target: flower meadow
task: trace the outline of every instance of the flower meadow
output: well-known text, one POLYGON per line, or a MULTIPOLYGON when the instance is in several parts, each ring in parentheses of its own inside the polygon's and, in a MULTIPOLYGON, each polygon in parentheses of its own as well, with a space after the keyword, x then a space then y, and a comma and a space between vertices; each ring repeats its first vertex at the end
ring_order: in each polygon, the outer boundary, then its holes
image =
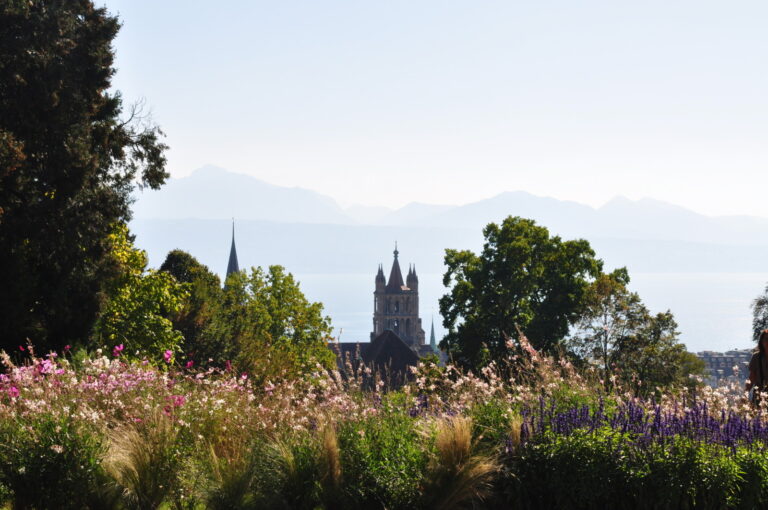
POLYGON ((735 384, 715 389, 702 386, 652 391, 644 398, 614 386, 610 391, 592 370, 580 371, 567 362, 536 353, 524 338, 509 344, 510 358, 474 374, 428 361, 415 368, 405 384, 393 387, 366 367, 355 367, 348 359, 343 371, 318 370, 308 378, 254 384, 247 374, 235 373, 230 368, 199 370, 188 362, 177 367, 169 357, 158 365, 124 360, 121 345, 93 353, 69 351, 36 356, 31 346, 2 358, 5 370, 0 377, 0 499, 8 509, 87 508, 92 509, 389 508, 758 508, 768 506, 768 422, 765 410, 751 406, 735 384))

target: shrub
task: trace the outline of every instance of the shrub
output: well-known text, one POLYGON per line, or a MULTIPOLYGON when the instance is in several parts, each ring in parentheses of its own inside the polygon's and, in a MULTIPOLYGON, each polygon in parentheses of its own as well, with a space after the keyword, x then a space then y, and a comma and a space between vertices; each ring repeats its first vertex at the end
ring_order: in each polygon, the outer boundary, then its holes
POLYGON ((40 414, 22 419, 6 418, 0 422, 0 483, 5 487, 15 509, 42 508, 110 508, 110 498, 106 487, 106 481, 100 466, 100 461, 104 451, 102 438, 94 432, 68 418, 57 417, 47 414, 40 414))
POLYGON ((353 507, 364 508, 415 508, 419 502, 429 455, 424 443, 427 439, 418 430, 414 421, 405 412, 397 410, 384 410, 379 414, 360 422, 348 422, 340 424, 339 437, 345 490, 353 507))

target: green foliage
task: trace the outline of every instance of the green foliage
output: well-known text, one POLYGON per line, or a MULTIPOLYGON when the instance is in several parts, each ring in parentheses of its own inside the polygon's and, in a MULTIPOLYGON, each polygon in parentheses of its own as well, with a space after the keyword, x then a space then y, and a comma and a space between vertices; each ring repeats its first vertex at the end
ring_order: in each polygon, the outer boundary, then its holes
POLYGON ((157 188, 166 180, 164 146, 160 141, 161 131, 145 122, 137 109, 124 119, 120 94, 110 90, 114 70, 112 43, 120 27, 117 19, 88 0, 61 2, 33 0, 3 2, 0 7, 0 192, 0 329, 3 333, 0 346, 8 350, 30 339, 43 352, 86 339, 100 310, 100 296, 106 284, 116 275, 115 261, 107 256, 113 224, 130 220, 130 194, 138 178, 142 186, 157 188))
POLYGON ((491 449, 495 449, 501 446, 510 434, 512 428, 516 422, 516 417, 513 413, 509 404, 501 399, 493 398, 485 402, 477 404, 470 409, 469 415, 472 419, 474 427, 473 435, 479 442, 481 446, 491 449))
POLYGON ((222 298, 196 347, 201 354, 220 361, 232 360, 239 370, 247 372, 259 381, 308 373, 316 370, 316 363, 330 369, 334 364, 334 355, 327 346, 331 331, 330 318, 322 316, 322 304, 309 302, 301 291, 298 282, 280 266, 271 266, 266 273, 260 268, 254 268, 249 276, 242 272, 230 275, 222 294, 222 298))
POLYGON ((579 316, 590 280, 598 275, 602 265, 587 242, 583 240, 562 241, 558 236, 550 237, 548 230, 533 221, 516 217, 509 217, 500 225, 492 223, 484 228, 485 244, 480 256, 470 251, 446 250, 445 261, 447 268, 443 278, 443 284, 451 290, 440 299, 440 309, 448 333, 440 344, 455 360, 468 367, 477 368, 504 354, 506 337, 515 335, 517 326, 522 329, 536 348, 553 349, 567 333, 569 327, 579 316))
POLYGON ((185 284, 179 284, 170 274, 160 271, 146 270, 147 256, 144 251, 134 248, 125 225, 118 224, 110 237, 111 249, 110 256, 114 258, 121 270, 121 278, 114 280, 108 291, 108 300, 95 326, 94 341, 98 345, 105 345, 108 349, 120 344, 124 347, 120 355, 128 358, 145 356, 160 362, 165 351, 177 351, 183 339, 168 317, 177 314, 188 294, 185 284))
POLYGON ((351 499, 351 508, 415 508, 420 500, 420 488, 424 482, 424 476, 430 457, 429 452, 424 445, 424 439, 414 427, 412 421, 401 411, 385 411, 380 415, 360 423, 345 423, 340 426, 339 434, 345 490, 351 499))
POLYGON ((9 490, 15 508, 24 509, 31 508, 94 509, 109 508, 105 477, 100 465, 103 454, 103 441, 98 435, 69 419, 55 418, 45 414, 41 414, 32 419, 5 419, 0 424, 0 483, 9 490))
MULTIPOLYGON (((199 363, 204 363, 209 358, 198 351, 206 349, 204 345, 200 345, 203 340, 203 333, 210 324, 217 309, 222 300, 222 290, 219 278, 191 255, 181 250, 174 250, 169 253, 159 269, 171 275, 179 282, 187 285, 189 295, 177 312, 171 315, 173 328, 179 331, 184 338, 184 351, 199 363)), ((206 354, 219 354, 211 352, 206 354)))
POLYGON ((589 287, 585 301, 585 308, 574 333, 569 339, 569 345, 572 351, 583 360, 596 364, 600 367, 604 384, 607 389, 612 388, 611 374, 617 374, 619 380, 641 396, 673 385, 692 384, 689 375, 703 373, 705 364, 694 355, 687 352, 684 345, 679 343, 677 325, 671 311, 652 315, 642 302, 638 294, 628 290, 629 277, 626 269, 622 268, 609 274, 601 274, 589 287))
POLYGON ((730 448, 693 441, 679 437, 666 444, 658 444, 644 450, 633 448, 634 437, 603 430, 593 432, 581 431, 568 436, 551 434, 545 438, 526 445, 519 456, 510 456, 507 461, 509 476, 506 483, 507 497, 522 508, 628 509, 727 508, 754 508, 765 504, 765 479, 755 478, 763 475, 768 464, 762 455, 743 448, 734 456, 730 448))

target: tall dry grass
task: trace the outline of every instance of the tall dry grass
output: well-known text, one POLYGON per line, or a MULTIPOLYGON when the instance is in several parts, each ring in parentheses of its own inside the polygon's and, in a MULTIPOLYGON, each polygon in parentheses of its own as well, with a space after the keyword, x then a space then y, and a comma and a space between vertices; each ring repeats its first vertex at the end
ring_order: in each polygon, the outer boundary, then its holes
POLYGON ((159 411, 143 422, 126 424, 115 429, 109 435, 109 448, 104 464, 106 472, 111 476, 125 506, 132 509, 143 510, 153 510, 159 507, 169 495, 176 484, 176 474, 179 469, 180 459, 175 450, 175 445, 178 433, 173 421, 159 411))
POLYGON ((217 441, 209 443, 206 461, 208 482, 205 491, 206 508, 213 510, 244 510, 256 508, 254 493, 254 480, 256 466, 252 448, 252 442, 244 435, 231 435, 221 436, 217 441))
POLYGON ((493 481, 501 466, 491 453, 473 453, 472 420, 466 417, 457 416, 439 420, 436 426, 435 445, 435 454, 428 467, 425 495, 427 508, 449 510, 465 508, 481 502, 491 495, 493 481))
POLYGON ((341 496, 342 482, 342 473, 341 454, 335 428, 331 425, 327 425, 321 433, 319 454, 320 466, 320 479, 323 490, 323 499, 327 502, 338 501, 341 496))

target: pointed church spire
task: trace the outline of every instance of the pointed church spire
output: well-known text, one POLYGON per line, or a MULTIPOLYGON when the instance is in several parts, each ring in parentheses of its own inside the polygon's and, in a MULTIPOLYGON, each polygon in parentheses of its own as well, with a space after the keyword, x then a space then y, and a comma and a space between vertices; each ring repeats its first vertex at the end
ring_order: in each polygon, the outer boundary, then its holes
POLYGON ((395 244, 394 259, 389 278, 387 282, 386 290, 390 291, 401 291, 405 284, 402 275, 398 259, 399 252, 397 248, 397 241, 395 244))
POLYGON ((432 317, 430 336, 430 346, 433 351, 433 352, 437 353, 438 352, 438 348, 436 342, 435 332, 434 327, 434 318, 432 317))
POLYGON ((226 276, 239 271, 239 267, 236 250, 235 241, 234 219, 233 217, 232 224, 232 240, 231 247, 227 269, 226 276))

